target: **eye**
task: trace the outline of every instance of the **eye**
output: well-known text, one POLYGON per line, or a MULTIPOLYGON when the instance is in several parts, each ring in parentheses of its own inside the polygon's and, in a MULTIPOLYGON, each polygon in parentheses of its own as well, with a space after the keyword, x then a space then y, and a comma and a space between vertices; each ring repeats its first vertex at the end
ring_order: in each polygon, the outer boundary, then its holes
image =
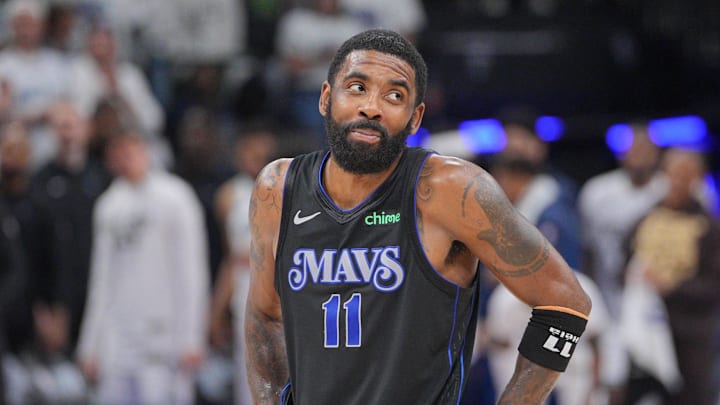
POLYGON ((404 96, 403 93, 395 91, 393 91, 387 95, 387 98, 391 101, 395 102, 399 102, 402 101, 404 96))
POLYGON ((354 83, 349 86, 349 90, 352 92, 357 93, 363 92, 365 89, 363 85, 359 83, 354 83))

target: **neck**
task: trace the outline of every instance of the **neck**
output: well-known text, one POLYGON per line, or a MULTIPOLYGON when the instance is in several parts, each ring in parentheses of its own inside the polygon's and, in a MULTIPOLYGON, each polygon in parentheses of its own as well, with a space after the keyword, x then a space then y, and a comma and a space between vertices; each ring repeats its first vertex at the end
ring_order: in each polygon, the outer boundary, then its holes
POLYGON ((323 169, 322 180, 325 189, 329 196, 336 205, 342 209, 350 209, 361 203, 385 181, 390 176, 397 166, 400 160, 400 156, 393 162, 389 168, 377 173, 363 174, 350 173, 338 165, 332 155, 323 169))

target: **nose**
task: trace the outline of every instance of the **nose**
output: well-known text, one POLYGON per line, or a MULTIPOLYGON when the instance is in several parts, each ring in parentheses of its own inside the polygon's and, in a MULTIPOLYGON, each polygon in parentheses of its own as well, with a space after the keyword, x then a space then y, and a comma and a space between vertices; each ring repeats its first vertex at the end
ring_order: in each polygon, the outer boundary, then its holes
POLYGON ((379 120, 382 116, 382 112, 379 105, 378 97, 373 95, 368 95, 359 107, 359 113, 365 118, 369 120, 379 120))

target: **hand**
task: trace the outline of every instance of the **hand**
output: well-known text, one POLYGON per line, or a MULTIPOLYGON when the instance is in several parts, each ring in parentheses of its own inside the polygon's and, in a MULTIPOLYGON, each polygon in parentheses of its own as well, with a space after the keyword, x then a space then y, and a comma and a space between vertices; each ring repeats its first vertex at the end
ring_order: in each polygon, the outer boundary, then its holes
POLYGON ((674 288, 674 283, 673 283, 665 277, 663 277, 650 269, 651 268, 646 268, 643 274, 645 280, 653 286, 656 290, 659 295, 664 296, 671 292, 674 288))
POLYGON ((69 339, 69 315, 67 310, 64 306, 58 305, 49 306, 44 304, 36 304, 33 309, 35 329, 40 344, 42 349, 50 353, 61 351, 68 345, 69 339))
POLYGON ((94 384, 97 383, 99 375, 99 371, 97 363, 94 359, 83 359, 79 361, 79 366, 80 370, 90 384, 94 384))
POLYGON ((187 372, 194 372, 201 365, 204 360, 204 355, 200 352, 188 352, 181 355, 180 359, 179 364, 180 369, 187 372))

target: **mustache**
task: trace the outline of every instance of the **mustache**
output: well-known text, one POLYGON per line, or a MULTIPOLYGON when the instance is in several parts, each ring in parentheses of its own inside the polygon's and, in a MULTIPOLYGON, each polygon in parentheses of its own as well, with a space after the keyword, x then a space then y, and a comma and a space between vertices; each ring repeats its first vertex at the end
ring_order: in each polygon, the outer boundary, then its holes
POLYGON ((386 129, 377 122, 370 120, 358 120, 341 126, 342 133, 346 134, 350 131, 357 129, 369 129, 377 132, 381 134, 381 139, 388 139, 389 135, 386 129))

